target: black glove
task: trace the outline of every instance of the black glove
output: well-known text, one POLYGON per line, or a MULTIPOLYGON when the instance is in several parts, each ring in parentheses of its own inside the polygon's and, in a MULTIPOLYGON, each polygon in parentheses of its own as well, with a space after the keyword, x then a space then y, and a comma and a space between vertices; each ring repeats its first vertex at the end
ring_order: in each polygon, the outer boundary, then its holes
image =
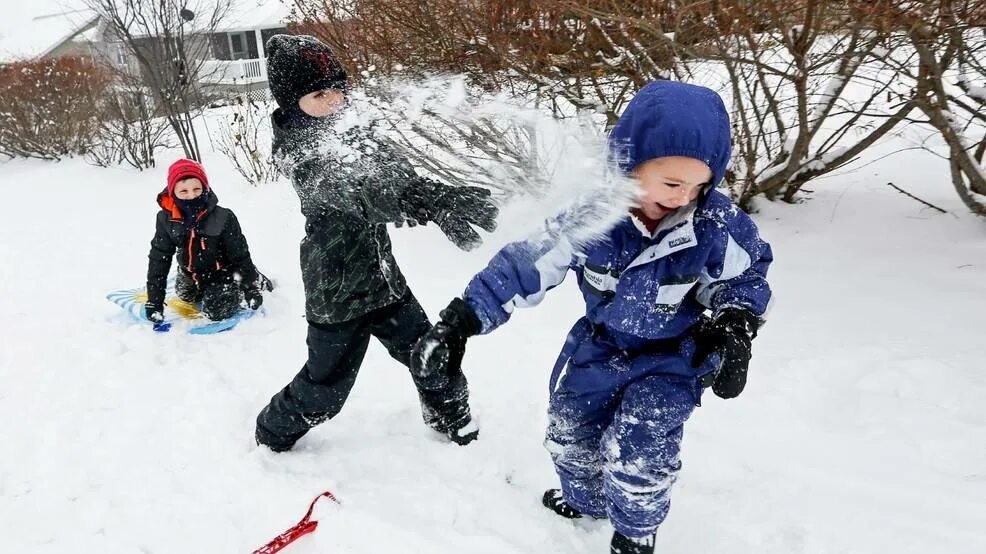
POLYGON ((476 225, 491 233, 496 229, 496 218, 499 212, 498 207, 493 203, 490 191, 481 187, 465 186, 452 187, 427 179, 422 179, 419 183, 409 188, 405 195, 408 221, 414 220, 418 223, 435 222, 451 241, 463 250, 470 250, 482 243, 480 236, 470 225, 476 225))
POLYGON ((259 289, 246 289, 244 292, 244 297, 247 307, 252 310, 256 310, 263 304, 263 297, 259 289))
POLYGON ((751 345, 760 323, 757 317, 743 309, 726 308, 711 321, 703 324, 694 335, 696 350, 692 360, 692 367, 700 367, 711 354, 718 353, 722 361, 719 370, 712 375, 712 390, 718 396, 725 399, 737 397, 743 390, 746 383, 749 363, 751 358, 751 345))
POLYGON ((160 323, 164 321, 163 310, 163 305, 155 302, 147 302, 144 306, 144 312, 147 320, 153 323, 160 323))
POLYGON ((465 343, 468 338, 479 333, 481 329, 481 322, 469 306, 461 298, 455 298, 440 314, 441 320, 420 338, 413 349, 411 357, 411 370, 419 386, 428 390, 438 390, 447 386, 450 373, 461 371, 461 362, 465 352, 465 343))

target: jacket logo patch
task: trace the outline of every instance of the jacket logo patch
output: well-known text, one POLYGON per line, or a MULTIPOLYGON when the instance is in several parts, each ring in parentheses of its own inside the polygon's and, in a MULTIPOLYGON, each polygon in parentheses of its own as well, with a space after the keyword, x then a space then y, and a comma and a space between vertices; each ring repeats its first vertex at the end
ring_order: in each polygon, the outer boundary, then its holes
POLYGON ((672 248, 691 242, 691 238, 687 236, 683 236, 685 237, 681 237, 673 239, 669 242, 669 247, 672 248))
POLYGON ((618 278, 610 273, 604 268, 593 267, 588 264, 584 265, 583 277, 585 282, 591 291, 604 296, 611 295, 615 292, 618 278))
POLYGON ((603 285, 603 276, 598 274, 593 273, 587 270, 584 274, 587 281, 596 288, 601 289, 603 285))

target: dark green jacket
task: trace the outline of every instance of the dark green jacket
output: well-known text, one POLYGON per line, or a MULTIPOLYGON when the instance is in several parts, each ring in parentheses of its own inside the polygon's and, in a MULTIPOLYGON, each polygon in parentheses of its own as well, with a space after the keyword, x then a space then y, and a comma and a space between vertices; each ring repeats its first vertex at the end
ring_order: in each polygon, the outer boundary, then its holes
POLYGON ((329 127, 307 117, 297 122, 277 109, 272 116, 274 161, 280 173, 290 179, 301 201, 301 210, 306 219, 305 236, 301 243, 301 267, 306 296, 306 317, 317 324, 347 321, 397 301, 407 295, 407 284, 393 256, 386 223, 403 223, 411 219, 405 194, 410 188, 428 186, 428 181, 417 175, 409 163, 363 128, 339 135, 329 127))

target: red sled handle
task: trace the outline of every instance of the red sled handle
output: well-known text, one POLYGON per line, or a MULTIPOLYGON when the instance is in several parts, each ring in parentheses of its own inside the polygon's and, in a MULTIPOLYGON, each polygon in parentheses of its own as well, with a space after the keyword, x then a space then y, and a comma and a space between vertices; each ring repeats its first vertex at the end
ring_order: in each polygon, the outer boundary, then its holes
POLYGON ((279 535, 262 547, 254 551, 252 554, 273 554, 278 552, 298 539, 306 535, 315 531, 318 525, 318 521, 310 521, 315 505, 321 498, 326 497, 335 502, 339 503, 338 499, 329 491, 325 491, 314 498, 310 505, 306 514, 297 524, 279 535))

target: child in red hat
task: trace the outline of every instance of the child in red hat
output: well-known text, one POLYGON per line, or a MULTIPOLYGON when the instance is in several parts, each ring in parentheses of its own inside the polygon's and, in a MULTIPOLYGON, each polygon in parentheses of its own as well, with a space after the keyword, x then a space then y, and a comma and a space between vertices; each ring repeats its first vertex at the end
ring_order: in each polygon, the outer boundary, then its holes
POLYGON ((273 290, 271 282, 258 271, 252 262, 245 237, 233 212, 220 206, 202 166, 191 159, 180 159, 169 166, 166 189, 158 194, 157 201, 162 208, 156 219, 156 231, 150 248, 147 282, 148 300, 144 308, 147 319, 154 322, 162 321, 167 278, 173 257, 177 254, 178 264, 176 291, 180 299, 190 302, 202 302, 202 313, 214 321, 229 318, 243 305, 255 310, 263 303, 261 290, 273 290))

